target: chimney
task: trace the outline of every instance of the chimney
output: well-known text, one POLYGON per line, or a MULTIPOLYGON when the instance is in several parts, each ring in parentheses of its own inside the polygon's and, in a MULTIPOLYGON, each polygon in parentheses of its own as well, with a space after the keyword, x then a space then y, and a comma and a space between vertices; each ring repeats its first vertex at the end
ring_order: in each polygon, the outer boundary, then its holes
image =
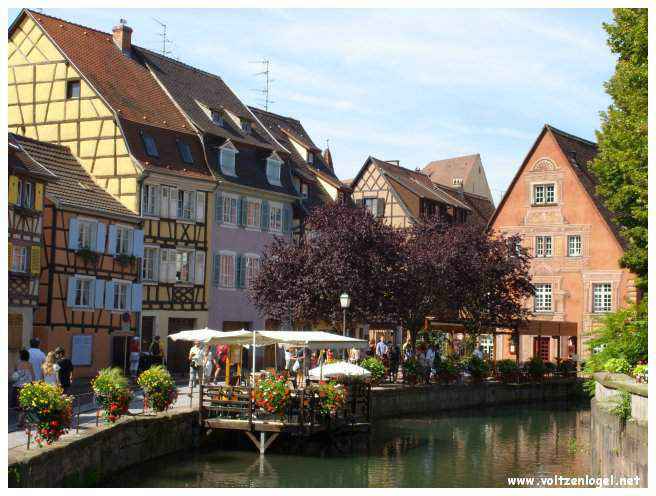
POLYGON ((129 53, 131 49, 131 41, 132 29, 125 23, 128 22, 124 19, 120 19, 119 25, 115 26, 112 31, 113 41, 121 51, 125 53, 129 53))

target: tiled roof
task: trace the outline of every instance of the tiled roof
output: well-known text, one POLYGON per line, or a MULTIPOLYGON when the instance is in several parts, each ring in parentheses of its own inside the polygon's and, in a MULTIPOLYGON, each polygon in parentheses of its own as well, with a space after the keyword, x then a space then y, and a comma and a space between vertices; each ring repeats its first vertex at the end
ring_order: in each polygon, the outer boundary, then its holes
POLYGON ((8 167, 10 172, 14 172, 21 173, 37 177, 46 180, 56 180, 56 176, 49 170, 25 152, 22 148, 17 136, 12 133, 8 133, 8 167))
POLYGON ((423 168, 423 172, 427 174, 433 182, 448 186, 453 186, 453 178, 460 178, 464 180, 468 175, 472 168, 480 158, 479 154, 473 154, 464 156, 434 161, 431 162, 423 168))
POLYGON ((191 167, 183 162, 175 146, 175 136, 191 141, 199 141, 190 124, 165 92, 138 55, 139 49, 135 46, 130 55, 123 54, 114 43, 111 34, 56 18, 37 12, 25 10, 26 14, 34 19, 108 104, 116 111, 120 124, 125 130, 131 151, 139 158, 145 152, 137 129, 148 126, 157 135, 158 147, 168 152, 161 152, 159 161, 149 160, 151 166, 162 166, 178 170, 193 169, 193 174, 199 177, 211 178, 211 174, 202 160, 196 167, 191 167), (160 138, 167 143, 159 143, 160 138))
POLYGON ((485 229, 490 219, 494 215, 495 209, 493 202, 487 197, 476 194, 463 191, 457 188, 442 186, 446 189, 463 200, 471 209, 471 221, 485 229))
POLYGON ((48 182, 46 186, 46 196, 62 207, 74 210, 78 209, 94 212, 105 217, 120 216, 138 222, 139 218, 104 189, 97 185, 92 178, 72 154, 69 148, 59 145, 42 142, 20 136, 14 136, 15 140, 30 157, 42 164, 58 178, 54 181, 48 182))
POLYGON ((224 81, 218 76, 201 70, 143 48, 134 48, 140 57, 190 119, 201 131, 231 140, 236 144, 240 143, 262 147, 272 150, 281 151, 282 149, 256 120, 248 108, 240 100, 224 81), (226 110, 241 119, 248 120, 251 124, 251 132, 246 134, 224 113, 223 118, 225 125, 221 126, 212 121, 211 117, 201 105, 214 110, 226 110))

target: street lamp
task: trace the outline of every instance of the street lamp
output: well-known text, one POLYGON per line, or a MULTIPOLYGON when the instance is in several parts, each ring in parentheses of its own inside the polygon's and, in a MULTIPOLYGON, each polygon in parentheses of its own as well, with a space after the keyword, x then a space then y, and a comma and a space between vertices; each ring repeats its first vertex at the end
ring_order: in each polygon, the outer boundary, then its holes
POLYGON ((348 293, 344 292, 339 296, 341 308, 343 309, 343 336, 346 336, 346 312, 347 308, 349 308, 351 300, 351 299, 348 293))

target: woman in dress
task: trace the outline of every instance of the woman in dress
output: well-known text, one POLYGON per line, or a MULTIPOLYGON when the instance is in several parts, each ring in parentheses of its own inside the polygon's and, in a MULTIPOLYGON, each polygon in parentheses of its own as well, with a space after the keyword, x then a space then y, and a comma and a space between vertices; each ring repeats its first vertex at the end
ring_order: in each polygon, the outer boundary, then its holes
POLYGON ((58 384, 58 375, 59 367, 56 362, 56 357, 54 352, 49 352, 46 356, 46 358, 41 367, 44 382, 48 384, 54 385, 58 384))

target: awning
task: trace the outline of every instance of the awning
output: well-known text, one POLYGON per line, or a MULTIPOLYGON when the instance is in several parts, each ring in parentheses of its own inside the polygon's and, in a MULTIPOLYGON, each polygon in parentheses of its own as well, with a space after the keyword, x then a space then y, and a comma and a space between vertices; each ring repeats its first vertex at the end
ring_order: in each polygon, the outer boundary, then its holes
POLYGON ((577 332, 578 326, 576 322, 555 321, 537 320, 530 320, 520 327, 519 327, 518 331, 520 335, 561 336, 577 336, 577 332))

